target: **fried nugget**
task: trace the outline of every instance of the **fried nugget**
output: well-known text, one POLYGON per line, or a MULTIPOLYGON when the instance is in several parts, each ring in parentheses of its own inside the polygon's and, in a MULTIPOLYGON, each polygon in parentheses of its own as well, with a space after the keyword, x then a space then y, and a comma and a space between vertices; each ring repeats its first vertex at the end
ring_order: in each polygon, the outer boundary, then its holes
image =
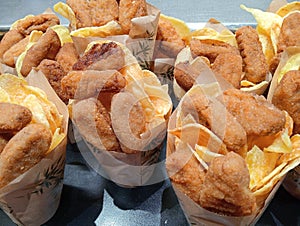
POLYGON ((248 169, 245 160, 240 156, 233 152, 230 152, 224 156, 214 158, 210 164, 203 183, 200 190, 200 195, 199 202, 202 207, 217 213, 233 216, 244 216, 253 214, 257 208, 256 203, 256 199, 249 189, 250 177, 248 169))
POLYGON ((118 16, 119 12, 118 4, 116 0, 67 0, 66 2, 71 8, 75 14, 75 16, 77 20, 76 25, 77 29, 79 28, 95 26, 100 26, 104 25, 110 21, 114 20, 118 20, 118 16))
POLYGON ((4 53, 8 50, 14 45, 16 44, 24 38, 26 37, 16 29, 9 30, 11 31, 6 32, 2 39, 0 43, 0 59, 4 59, 3 58, 4 53))
POLYGON ((236 88, 240 88, 240 83, 242 79, 243 69, 243 65, 242 58, 239 54, 235 54, 235 53, 230 52, 228 53, 219 54, 216 58, 212 66, 212 69, 215 74, 219 74, 220 75, 236 88))
POLYGON ((190 94, 182 103, 181 109, 185 116, 186 115, 191 114, 198 122, 209 129, 219 137, 223 141, 226 146, 228 150, 233 151, 240 154, 240 155, 244 156, 246 149, 247 139, 245 130, 232 114, 231 115, 223 105, 223 104, 216 100, 208 97, 200 93, 195 94, 190 94))
POLYGON ((267 62, 263 51, 261 42, 260 42, 258 34, 256 30, 250 26, 244 26, 237 29, 236 33, 236 38, 240 53, 243 59, 244 65, 243 71, 245 72, 245 78, 249 81, 255 83, 259 83, 264 81, 269 71, 267 62))
POLYGON ((136 150, 135 145, 135 138, 141 139, 141 135, 146 129, 146 117, 143 108, 138 100, 135 96, 128 92, 121 92, 113 96, 112 100, 111 113, 113 124, 113 128, 118 139, 119 140, 122 151, 126 153, 136 153, 141 150, 136 150), (129 123, 129 132, 126 128, 129 123), (121 141, 126 141, 126 145, 124 142, 121 141), (130 109, 128 112, 128 108, 130 109))
POLYGON ((172 58, 176 58, 176 57, 181 50, 185 47, 185 42, 183 41, 178 33, 175 28, 170 21, 161 17, 160 18, 158 24, 157 36, 156 37, 157 42, 155 48, 155 55, 156 55, 160 52, 161 52, 165 55, 172 58))
POLYGON ((237 48, 225 42, 217 40, 208 39, 204 40, 196 39, 192 39, 190 43, 190 46, 192 54, 198 56, 203 56, 207 57, 210 61, 210 63, 213 63, 218 55, 222 53, 226 53, 230 52, 234 53, 239 54, 239 52, 237 48))
POLYGON ((40 14, 38 15, 26 18, 26 19, 18 21, 16 28, 19 32, 25 36, 25 35, 29 35, 33 30, 45 32, 50 27, 55 26, 53 25, 58 25, 60 22, 59 18, 54 14, 40 14))
POLYGON ((191 151, 186 148, 182 143, 179 143, 177 147, 175 152, 174 152, 166 158, 166 167, 169 177, 173 184, 177 188, 183 193, 187 195, 194 201, 199 204, 200 190, 202 185, 205 177, 206 172, 195 156, 191 154, 191 151))
POLYGON ((65 43, 60 49, 55 57, 55 59, 60 65, 63 69, 65 73, 67 73, 72 70, 73 65, 76 63, 79 58, 79 55, 75 47, 74 43, 65 43))
POLYGON ((68 99, 64 92, 62 91, 61 82, 62 79, 66 74, 63 69, 57 61, 45 59, 44 58, 37 68, 37 69, 42 71, 45 76, 56 93, 61 99, 63 102, 68 103, 68 99))
POLYGON ((131 21, 133 18, 145 16, 147 15, 147 4, 145 0, 120 0, 119 3, 119 22, 122 28, 124 33, 128 34, 131 28, 131 21))
POLYGON ((300 24, 300 12, 296 12, 291 14, 284 18, 282 25, 280 29, 280 33, 279 34, 277 48, 278 46, 277 52, 279 53, 285 50, 287 47, 292 46, 299 46, 300 44, 300 32, 299 28, 300 24))
POLYGON ((23 39, 14 45, 6 51, 3 55, 3 63, 11 67, 15 67, 15 61, 18 56, 26 50, 26 47, 29 42, 29 40, 30 36, 27 36, 27 37, 23 39))
POLYGON ((122 68, 125 64, 125 54, 124 52, 119 45, 114 42, 110 42, 108 43, 98 44, 94 44, 91 49, 90 49, 81 57, 79 59, 73 66, 73 70, 98 70, 102 71, 107 70, 118 70, 122 68))
POLYGON ((100 92, 106 92, 117 93, 126 86, 126 80, 123 75, 119 72, 115 70, 98 71, 94 70, 87 70, 85 71, 71 71, 62 79, 61 83, 62 89, 68 99, 83 99, 95 96, 98 96, 100 92))
POLYGON ((173 71, 174 77, 179 86, 186 91, 188 91, 194 84, 196 80, 196 79, 199 75, 200 74, 198 70, 191 65, 190 65, 188 61, 184 62, 181 62, 177 64, 174 68, 174 73, 173 71))
POLYGON ((15 104, 2 102, 1 104, 0 102, 0 133, 13 133, 19 131, 29 123, 30 123, 32 119, 32 115, 31 111, 27 108, 23 106, 15 104))
POLYGON ((283 110, 287 111, 292 118, 293 118, 294 124, 293 132, 296 134, 300 133, 300 71, 298 70, 294 70, 286 73, 275 90, 273 95, 272 102, 275 106, 282 110, 283 110))
POLYGON ((33 68, 38 66, 43 59, 48 59, 53 60, 58 52, 61 46, 59 38, 55 31, 54 31, 50 28, 45 32, 37 42, 32 47, 28 49, 24 58, 21 69, 21 73, 23 76, 27 76, 32 69, 33 68))
POLYGON ((274 135, 283 129, 285 124, 285 116, 284 112, 280 110, 270 103, 262 96, 254 94, 244 92, 240 90, 236 89, 230 89, 223 92, 223 101, 227 109, 237 120, 241 124, 245 130, 248 136, 256 136, 254 137, 263 136, 274 135))
POLYGON ((1 153, 10 139, 11 139, 12 135, 10 134, 0 134, 0 155, 1 153))
POLYGON ((4 149, 0 155, 0 188, 5 186, 20 175, 27 171, 43 159, 49 149, 52 139, 52 134, 48 128, 41 124, 30 124, 25 127, 9 140, 4 149))
POLYGON ((72 106, 72 119, 74 122, 80 133, 84 138, 84 139, 95 147, 101 150, 114 151, 119 151, 120 149, 119 143, 117 139, 111 126, 111 120, 109 114, 100 101, 94 98, 90 98, 79 101, 74 102, 72 106))

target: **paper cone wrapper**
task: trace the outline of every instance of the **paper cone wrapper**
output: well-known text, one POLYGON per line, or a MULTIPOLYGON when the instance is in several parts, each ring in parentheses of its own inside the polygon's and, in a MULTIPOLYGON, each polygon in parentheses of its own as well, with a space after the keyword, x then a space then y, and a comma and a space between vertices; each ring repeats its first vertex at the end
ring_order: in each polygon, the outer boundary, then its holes
MULTIPOLYGON (((41 225, 50 219, 55 213, 59 205, 63 184, 65 161, 67 140, 66 136, 61 142, 61 143, 36 165, 28 171, 20 176, 0 190, 0 208, 10 217, 12 221, 19 225, 33 226, 34 225, 41 225)), ((63 116, 63 124, 62 128, 65 134, 67 133, 68 112, 64 103, 59 99, 43 74, 32 72, 27 78, 28 84, 42 89, 47 95, 48 99, 56 105, 58 110, 63 116)))
MULTIPOLYGON (((210 225, 215 226, 220 225, 237 226, 254 225, 258 220, 265 210, 276 193, 281 184, 283 180, 282 179, 274 186, 272 190, 263 196, 257 197, 257 202, 260 207, 256 212, 251 215, 246 216, 242 217, 237 217, 221 215, 207 210, 203 208, 197 203, 195 202, 179 188, 177 186, 171 179, 171 183, 186 217, 191 225, 210 225)), ((177 156, 176 155, 176 150, 175 146, 176 142, 176 137, 168 132, 167 138, 166 161, 173 155, 177 156)), ((170 118, 168 126, 168 130, 172 130, 176 128, 176 119, 178 108, 172 113, 170 118)), ((186 155, 177 162, 176 162, 178 170, 186 164, 193 155, 191 151, 189 156, 189 154, 186 155)), ((167 167, 167 172, 170 178, 176 172, 172 171, 172 173, 167 167)), ((193 143, 193 137, 191 137, 191 143, 193 143)), ((196 136, 198 139, 198 133, 196 136)))
MULTIPOLYGON (((154 128, 151 132, 150 145, 148 150, 139 151, 136 153, 129 154, 121 152, 102 150, 96 147, 81 137, 81 141, 77 143, 78 147, 88 166, 90 166, 95 172, 119 185, 123 187, 135 187, 157 183, 159 181, 152 181, 151 177, 155 169, 159 167, 158 160, 162 150, 166 134, 166 124, 164 123, 154 128)), ((73 129, 75 132, 77 139, 80 134, 75 125, 73 125, 73 129)))
POLYGON ((72 36, 75 45, 79 53, 82 54, 85 50, 88 44, 93 41, 100 40, 110 40, 119 42, 125 45, 132 53, 136 58, 143 69, 150 69, 153 56, 156 37, 160 10, 153 6, 147 3, 148 16, 133 18, 132 21, 132 26, 129 34, 117 35, 102 37, 92 36, 94 37, 86 37, 72 36))

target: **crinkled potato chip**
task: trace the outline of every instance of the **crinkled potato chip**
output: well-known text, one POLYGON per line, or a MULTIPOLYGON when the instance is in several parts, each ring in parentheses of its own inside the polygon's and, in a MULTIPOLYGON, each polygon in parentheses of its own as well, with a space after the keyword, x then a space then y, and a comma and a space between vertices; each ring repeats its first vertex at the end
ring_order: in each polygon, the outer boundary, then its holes
POLYGON ((294 11, 300 11, 300 2, 296 1, 292 2, 291 2, 283 6, 279 9, 277 10, 276 14, 277 14, 282 17, 284 17, 288 14, 294 11))
POLYGON ((100 37, 104 38, 108 36, 119 35, 121 35, 123 32, 121 26, 115 21, 111 21, 106 24, 102 26, 96 27, 86 27, 75 30, 71 32, 71 36, 80 37, 100 37))
POLYGON ((259 182, 271 172, 273 171, 273 170, 276 166, 277 161, 279 157, 279 154, 275 153, 270 153, 262 151, 261 149, 256 146, 254 146, 251 150, 247 152, 246 161, 250 176, 250 184, 249 186, 251 190, 256 187, 259 182))
POLYGON ((275 139, 271 145, 265 148, 264 147, 264 151, 276 153, 289 153, 292 151, 293 147, 292 148, 292 143, 288 134, 288 130, 283 130, 285 131, 280 132, 275 139))
POLYGON ((65 43, 72 43, 73 41, 70 35, 69 29, 64 26, 60 25, 54 25, 56 26, 52 26, 51 29, 56 32, 60 40, 61 44, 62 47, 65 43))
POLYGON ((72 29, 76 29, 76 18, 75 14, 71 8, 67 4, 62 2, 58 2, 58 3, 54 5, 53 10, 58 13, 64 17, 69 20, 71 28, 72 29))
POLYGON ((197 143, 195 146, 195 151, 199 156, 202 160, 208 163, 209 163, 216 157, 218 157, 223 156, 221 154, 210 151, 207 147, 198 145, 197 143))

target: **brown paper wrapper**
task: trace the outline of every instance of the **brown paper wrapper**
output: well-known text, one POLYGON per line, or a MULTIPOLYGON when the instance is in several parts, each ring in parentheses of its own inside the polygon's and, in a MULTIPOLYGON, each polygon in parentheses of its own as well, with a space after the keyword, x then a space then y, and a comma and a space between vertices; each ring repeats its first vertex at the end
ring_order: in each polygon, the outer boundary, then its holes
MULTIPOLYGON (((65 161, 67 138, 65 137, 57 147, 53 150, 43 159, 31 169, 4 187, 0 191, 0 208, 10 217, 12 221, 19 225, 24 225, 28 226, 35 225, 41 225, 50 219, 55 213, 59 205, 63 184, 65 161)), ((48 99, 56 105, 58 110, 63 116, 63 124, 62 128, 64 133, 67 133, 68 112, 65 105, 57 96, 42 73, 31 72, 27 78, 28 84, 42 89, 47 95, 48 99)))
MULTIPOLYGON (((242 217, 237 217, 221 215, 207 210, 203 208, 181 191, 171 179, 171 183, 176 194, 180 205, 182 208, 187 219, 191 225, 206 225, 219 226, 223 225, 230 226, 235 226, 254 225, 259 219, 273 198, 281 184, 283 180, 282 178, 274 187, 270 193, 263 197, 259 197, 262 207, 256 212, 254 214, 242 217)), ((175 144, 175 136, 169 133, 168 132, 167 139, 167 154, 166 158, 168 159, 171 155, 176 155, 175 144)), ((176 117, 178 109, 176 109, 172 114, 169 121, 168 130, 176 129, 176 117)), ((185 158, 179 163, 178 170, 186 164, 192 156, 192 151, 189 156, 185 156, 185 158)), ((168 171, 169 176, 171 176, 170 174, 177 173, 168 171)), ((190 142, 193 143, 192 139, 190 142)))
POLYGON ((129 34, 109 36, 105 37, 72 37, 75 45, 79 53, 82 54, 85 50, 88 44, 93 41, 100 40, 110 40, 119 42, 125 45, 133 54, 143 69, 150 69, 153 55, 154 51, 154 47, 156 38, 158 22, 160 13, 160 10, 152 5, 147 3, 148 16, 133 18, 132 21, 132 26, 129 34))

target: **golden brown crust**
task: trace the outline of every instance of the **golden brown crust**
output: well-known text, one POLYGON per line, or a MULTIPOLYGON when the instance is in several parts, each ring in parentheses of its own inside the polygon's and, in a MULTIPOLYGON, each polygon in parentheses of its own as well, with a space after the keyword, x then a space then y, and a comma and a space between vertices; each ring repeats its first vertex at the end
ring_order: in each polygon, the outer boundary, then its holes
POLYGON ((57 34, 50 27, 41 37, 27 52, 24 58, 21 69, 21 73, 23 76, 27 76, 32 69, 33 68, 38 66, 43 59, 48 59, 53 60, 58 52, 61 46, 59 38, 57 34))
POLYGON ((133 18, 145 16, 147 15, 147 5, 145 0, 120 0, 119 3, 119 22, 122 28, 124 33, 128 34, 131 28, 131 21, 133 18))
POLYGON ((1 188, 9 183, 20 175, 27 171, 43 159, 49 149, 52 139, 52 134, 48 128, 41 124, 29 124, 20 131, 14 136, 10 140, 6 145, 4 149, 0 155, 0 188, 1 188))
POLYGON ((31 111, 27 108, 23 106, 15 104, 2 102, 1 104, 0 102, 0 133, 12 133, 16 132, 20 130, 28 124, 32 119, 32 115, 31 111))
POLYGON ((274 92, 273 98, 272 99, 272 103, 277 107, 282 110, 283 110, 287 111, 292 118, 293 118, 294 124, 293 132, 296 134, 300 133, 300 72, 299 70, 295 71, 290 71, 285 74, 277 87, 274 92))
POLYGON ((72 106, 72 118, 81 135, 85 138, 85 140, 91 144, 95 147, 101 150, 114 151, 120 151, 120 146, 111 126, 111 122, 110 115, 101 103, 101 102, 94 98, 87 99, 76 102, 72 106))
POLYGON ((16 44, 24 38, 25 36, 16 29, 12 29, 6 33, 5 34, 2 39, 0 43, 0 59, 2 59, 5 52, 9 50, 12 46, 16 44))
POLYGON ((67 0, 66 2, 72 9, 75 14, 76 20, 77 18, 77 24, 76 22, 77 29, 79 28, 95 26, 101 26, 106 24, 107 22, 118 19, 119 10, 118 8, 118 4, 116 0, 67 0))
POLYGON ((63 69, 65 73, 67 73, 72 70, 73 65, 76 63, 79 58, 79 55, 75 47, 74 43, 65 43, 60 49, 55 57, 55 59, 60 65, 63 69))
POLYGON ((243 59, 244 65, 245 78, 249 81, 255 83, 259 83, 265 80, 268 72, 268 67, 265 56, 263 52, 262 46, 257 33, 256 29, 249 26, 244 26, 237 29, 236 33, 236 38, 241 55, 243 59))
POLYGON ((212 66, 212 69, 215 74, 219 74, 220 75, 236 88, 240 88, 240 83, 242 79, 243 69, 243 64, 241 56, 237 54, 231 52, 227 53, 219 54, 216 58, 212 66))
POLYGON ((177 64, 176 65, 173 73, 176 80, 176 81, 180 87, 186 91, 188 91, 194 84, 196 80, 196 79, 199 75, 199 71, 191 65, 187 61, 185 62, 181 62, 177 64))
POLYGON ((234 89, 230 89, 223 92, 223 100, 225 105, 227 109, 237 120, 241 124, 245 130, 248 136, 257 136, 255 137, 273 135, 277 133, 283 129, 285 124, 285 116, 284 112, 280 110, 270 103, 262 96, 244 92, 240 90, 234 89))
POLYGON ((125 54, 123 50, 122 50, 120 46, 113 42, 108 42, 110 43, 96 44, 95 44, 81 57, 79 59, 73 66, 73 70, 98 70, 102 71, 107 70, 118 70, 122 68, 125 64, 125 54))
POLYGON ((67 76, 66 76, 61 80, 62 89, 66 96, 70 99, 83 99, 95 96, 97 97, 101 92, 108 92, 117 93, 126 86, 126 80, 121 73, 115 70, 98 71, 94 70, 87 70, 85 71, 70 71, 67 76))
POLYGON ((255 197, 251 192, 249 188, 250 176, 245 160, 240 156, 230 151, 227 155, 214 158, 210 164, 200 191, 200 196, 199 201, 201 206, 209 210, 222 214, 233 216, 240 216, 251 215, 256 209, 256 201, 255 197))

